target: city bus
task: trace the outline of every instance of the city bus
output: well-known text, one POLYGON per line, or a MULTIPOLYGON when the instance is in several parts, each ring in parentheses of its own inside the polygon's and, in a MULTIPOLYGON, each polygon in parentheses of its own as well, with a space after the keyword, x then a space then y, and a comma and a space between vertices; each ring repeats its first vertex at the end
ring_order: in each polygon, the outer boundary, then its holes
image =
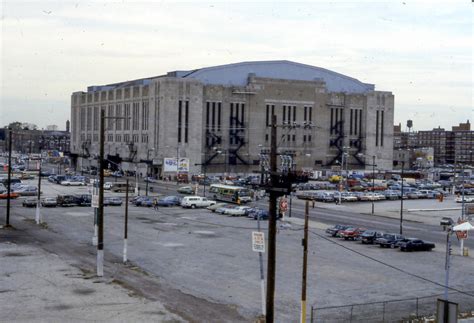
POLYGON ((244 187, 234 186, 230 185, 216 184, 211 184, 209 191, 213 199, 228 202, 240 204, 238 203, 246 203, 252 201, 250 194, 250 190, 244 187))

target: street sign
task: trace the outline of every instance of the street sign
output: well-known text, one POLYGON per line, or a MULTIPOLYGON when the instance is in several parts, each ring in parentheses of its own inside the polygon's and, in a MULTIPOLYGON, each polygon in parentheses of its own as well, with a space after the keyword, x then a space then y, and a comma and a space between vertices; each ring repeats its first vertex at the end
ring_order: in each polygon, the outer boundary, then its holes
POLYGON ((99 196, 97 195, 92 195, 91 202, 91 206, 94 208, 99 208, 99 196))
POLYGON ((265 252, 265 242, 264 233, 262 232, 252 232, 252 250, 255 252, 265 252))

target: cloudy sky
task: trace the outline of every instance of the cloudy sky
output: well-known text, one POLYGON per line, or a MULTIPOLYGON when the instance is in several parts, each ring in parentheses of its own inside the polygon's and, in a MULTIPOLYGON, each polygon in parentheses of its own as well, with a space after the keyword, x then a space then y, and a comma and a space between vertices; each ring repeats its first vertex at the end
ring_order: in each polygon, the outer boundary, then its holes
POLYGON ((70 94, 75 91, 85 91, 87 86, 121 81, 164 74, 168 71, 190 69, 246 61, 284 59, 326 68, 376 85, 376 89, 391 91, 395 94, 395 123, 406 124, 406 119, 413 119, 415 130, 429 129, 439 126, 449 128, 453 125, 473 118, 473 5, 469 0, 431 1, 321 1, 317 2, 239 1, 190 2, 174 1, 36 1, 2 0, 0 88, 0 127, 14 120, 33 123, 42 127, 56 123, 62 130, 70 114, 70 94))

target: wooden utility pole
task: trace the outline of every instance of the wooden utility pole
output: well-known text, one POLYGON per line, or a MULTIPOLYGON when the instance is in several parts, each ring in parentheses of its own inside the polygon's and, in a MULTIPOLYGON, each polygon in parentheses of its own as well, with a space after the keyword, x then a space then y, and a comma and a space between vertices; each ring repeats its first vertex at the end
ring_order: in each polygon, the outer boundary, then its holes
POLYGON ((13 133, 11 129, 9 129, 9 138, 8 159, 8 170, 7 181, 8 179, 7 188, 7 203, 6 218, 6 222, 5 227, 10 227, 10 209, 11 189, 11 180, 12 160, 12 137, 13 133))
POLYGON ((100 113, 100 127, 99 150, 99 205, 97 214, 98 230, 97 258, 97 276, 102 277, 103 275, 104 251, 103 235, 104 217, 104 207, 103 203, 104 199, 104 162, 103 164, 104 156, 105 127, 105 110, 101 108, 100 113))
POLYGON ((125 218, 124 235, 124 239, 123 258, 123 262, 126 263, 127 261, 127 251, 128 241, 127 243, 128 235, 128 201, 129 183, 129 179, 127 178, 126 182, 126 186, 125 205, 125 218))
POLYGON ((302 286, 301 307, 301 323, 306 323, 306 295, 307 273, 307 263, 308 241, 308 230, 309 208, 309 201, 306 201, 305 207, 305 211, 304 234, 304 238, 302 242, 303 246, 303 257, 302 280, 302 286))
MULTIPOLYGON (((40 224, 41 222, 41 216, 40 211, 41 203, 40 199, 41 195, 41 174, 42 164, 41 155, 39 161, 38 181, 38 186, 37 203, 36 212, 35 216, 36 224, 40 224)), ((41 153, 41 148, 40 150, 40 155, 41 153)))
MULTIPOLYGON (((269 213, 268 236, 268 248, 267 271, 267 285, 266 308, 266 323, 272 323, 274 320, 274 305, 275 283, 276 252, 276 232, 277 210, 277 199, 278 195, 276 191, 271 190, 269 200, 269 213)), ((276 116, 272 114, 271 133, 270 166, 271 185, 274 186, 278 180, 278 176, 276 173, 277 168, 276 133, 277 128, 276 121, 276 116)))

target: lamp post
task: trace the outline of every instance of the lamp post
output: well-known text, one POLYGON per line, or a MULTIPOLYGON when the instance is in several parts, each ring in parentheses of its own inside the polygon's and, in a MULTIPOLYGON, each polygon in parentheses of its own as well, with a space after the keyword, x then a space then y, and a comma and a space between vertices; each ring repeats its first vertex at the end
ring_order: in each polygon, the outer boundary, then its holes
POLYGON ((146 196, 148 196, 148 186, 149 178, 148 180, 149 174, 149 155, 150 151, 154 151, 154 148, 150 148, 152 149, 148 149, 147 152, 146 169, 146 179, 145 177, 146 185, 146 196))
POLYGON ((374 215, 374 200, 375 182, 375 155, 373 155, 372 158, 372 200, 371 198, 372 202, 371 214, 374 215))
POLYGON ((400 202, 401 200, 400 211, 400 235, 404 234, 403 233, 403 204, 404 186, 404 182, 403 178, 404 172, 403 174, 405 161, 402 161, 401 174, 401 183, 402 181, 401 188, 401 197, 400 202))

